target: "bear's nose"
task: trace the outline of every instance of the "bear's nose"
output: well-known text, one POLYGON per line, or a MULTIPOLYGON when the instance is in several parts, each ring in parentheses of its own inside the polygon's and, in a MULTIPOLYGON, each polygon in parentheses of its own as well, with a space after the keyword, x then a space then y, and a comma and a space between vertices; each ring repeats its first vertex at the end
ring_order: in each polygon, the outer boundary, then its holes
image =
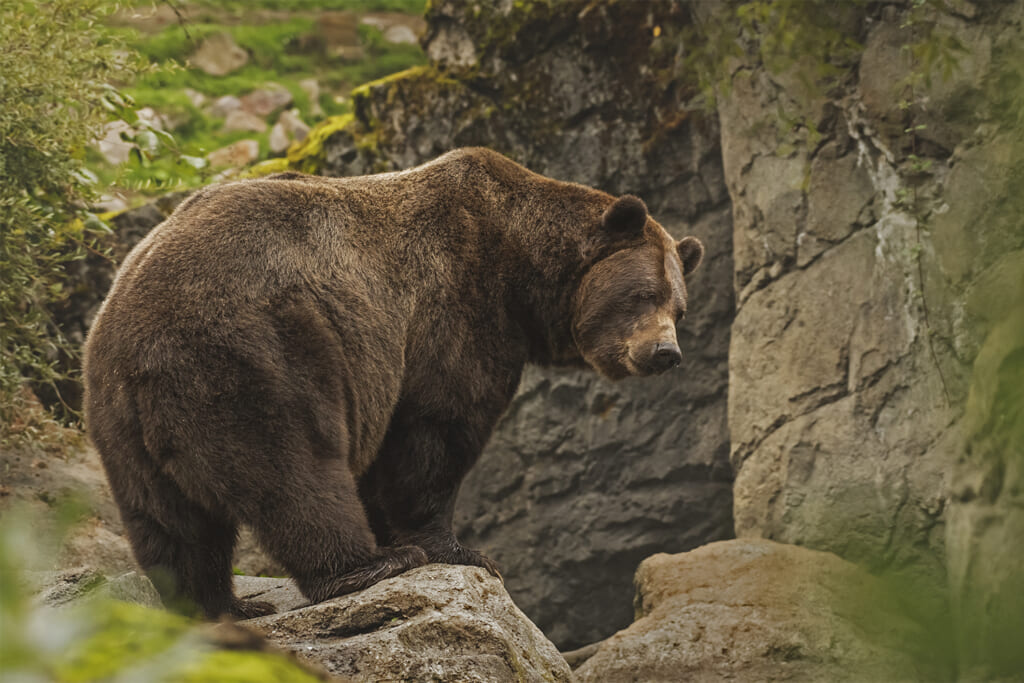
POLYGON ((680 364, 681 360, 681 352, 677 345, 673 343, 660 342, 656 345, 652 358, 652 363, 658 372, 667 370, 680 364))

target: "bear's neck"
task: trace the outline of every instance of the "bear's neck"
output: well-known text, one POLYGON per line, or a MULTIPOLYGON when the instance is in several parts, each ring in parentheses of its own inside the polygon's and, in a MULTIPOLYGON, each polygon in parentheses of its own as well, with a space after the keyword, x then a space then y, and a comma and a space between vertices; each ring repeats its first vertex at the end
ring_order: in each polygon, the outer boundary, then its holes
POLYGON ((527 347, 527 359, 534 364, 561 366, 582 366, 583 362, 572 333, 576 293, 585 271, 584 227, 594 220, 592 202, 584 195, 594 190, 535 176, 524 191, 502 193, 502 200, 481 208, 482 220, 490 247, 497 258, 493 266, 510 321, 520 330, 527 347))

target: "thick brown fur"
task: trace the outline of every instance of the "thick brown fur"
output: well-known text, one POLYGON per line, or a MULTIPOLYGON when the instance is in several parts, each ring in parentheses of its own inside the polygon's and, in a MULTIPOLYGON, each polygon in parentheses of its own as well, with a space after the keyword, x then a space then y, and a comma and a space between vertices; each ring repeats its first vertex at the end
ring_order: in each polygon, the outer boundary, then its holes
POLYGON ((599 191, 538 176, 492 151, 466 148, 405 172, 339 180, 291 174, 206 188, 192 197, 134 249, 125 262, 86 343, 86 414, 137 558, 170 602, 197 605, 207 615, 253 616, 271 609, 264 603, 242 603, 231 594, 231 556, 239 523, 251 525, 264 549, 286 567, 308 598, 317 601, 363 588, 428 561, 479 565, 498 572, 492 561, 458 543, 451 528, 457 490, 515 391, 525 363, 590 366, 612 378, 661 372, 679 362, 674 329, 687 304, 683 275, 697 266, 704 249, 694 237, 675 243, 633 196, 617 199, 599 191))

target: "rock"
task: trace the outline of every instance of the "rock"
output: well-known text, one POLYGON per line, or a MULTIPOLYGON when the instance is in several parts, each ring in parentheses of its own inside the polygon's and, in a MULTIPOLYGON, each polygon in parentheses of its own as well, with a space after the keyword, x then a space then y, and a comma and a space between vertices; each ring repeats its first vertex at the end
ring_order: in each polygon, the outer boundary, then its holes
POLYGON ((411 28, 401 25, 388 27, 384 32, 384 39, 388 42, 395 44, 410 44, 414 45, 418 43, 418 38, 411 28))
POLYGON ((183 89, 184 94, 188 97, 192 105, 197 108, 202 108, 207 103, 208 99, 206 95, 196 90, 187 87, 183 89))
POLYGON ((302 120, 298 109, 290 109, 282 112, 279 117, 278 122, 282 124, 290 138, 299 141, 305 140, 310 131, 310 127, 302 120))
POLYGON ((923 681, 948 680, 952 673, 949 660, 931 627, 897 589, 832 554, 760 540, 740 540, 715 543, 678 555, 657 554, 645 560, 637 571, 636 622, 608 639, 574 672, 578 683, 632 681, 750 681, 761 680, 854 681, 923 681))
POLYGON ((236 596, 242 599, 251 599, 269 602, 275 606, 279 614, 310 606, 309 602, 291 579, 255 576, 235 575, 233 584, 236 596))
MULTIPOLYGON (((973 359, 961 439, 951 450, 951 500, 946 535, 950 585, 957 625, 956 644, 960 659, 960 681, 1016 680, 1024 669, 1024 655, 1015 637, 1024 630, 1024 548, 1019 541, 1024 530, 1024 315, 1020 303, 1024 294, 1024 247, 1020 239, 1020 217, 1024 211, 1024 197, 1017 182, 1024 157, 1024 139, 1020 122, 1011 118, 999 130, 959 150, 947 186, 948 209, 934 220, 936 257, 949 275, 962 306, 949 307, 946 325, 961 355, 973 359)), ((1012 73, 1022 59, 1019 46, 1014 59, 1005 62, 1012 73)))
POLYGON ((59 566, 71 567, 78 566, 86 566, 108 572, 133 570, 137 566, 130 545, 124 536, 114 531, 110 525, 97 518, 93 518, 74 528, 62 545, 58 561, 59 566))
POLYGON ((122 132, 129 135, 135 134, 133 128, 124 121, 118 120, 104 124, 102 137, 96 143, 97 149, 107 162, 114 165, 118 165, 124 163, 129 159, 131 151, 134 147, 133 143, 123 140, 121 136, 122 132))
POLYGON ((310 104, 310 114, 315 117, 323 116, 324 112, 320 103, 320 89, 319 82, 314 78, 310 78, 299 81, 299 86, 308 97, 310 104))
POLYGON ((796 238, 798 265, 805 266, 829 247, 844 239, 860 226, 873 223, 874 216, 869 210, 875 191, 865 165, 857 155, 849 154, 836 158, 826 149, 815 158, 810 171, 810 184, 807 194, 807 214, 804 229, 796 238))
POLYGON ((315 31, 327 55, 344 60, 357 60, 362 59, 364 53, 359 36, 357 18, 354 13, 343 11, 321 11, 317 17, 315 31))
POLYGON ((152 108, 146 107, 136 111, 139 121, 137 125, 133 126, 122 120, 108 122, 103 127, 101 136, 94 144, 97 149, 107 162, 113 165, 117 165, 127 162, 130 157, 132 151, 137 145, 133 142, 124 140, 121 136, 133 137, 141 130, 151 128, 163 131, 168 129, 168 124, 164 118, 152 108))
MULTIPOLYGON (((272 644, 294 652, 302 660, 318 663, 334 675, 347 675, 359 680, 443 681, 492 683, 534 681, 571 681, 570 669, 556 649, 513 603, 499 581, 480 568, 445 565, 429 565, 381 582, 361 592, 266 617, 240 622, 246 626, 260 630, 272 644)), ((274 601, 275 593, 266 592, 260 598, 274 601)))
POLYGON ((246 139, 238 141, 232 144, 209 153, 207 158, 212 168, 223 167, 239 168, 258 159, 259 155, 259 144, 257 140, 246 139))
POLYGON ((0 468, 3 493, 0 497, 0 514, 6 514, 8 510, 21 509, 30 512, 26 517, 32 531, 39 539, 39 548, 46 548, 42 566, 59 568, 82 567, 114 574, 137 568, 123 532, 120 516, 114 503, 97 452, 84 444, 77 446, 67 445, 61 455, 25 449, 0 448, 0 468), (83 506, 83 520, 68 530, 59 530, 54 527, 52 505, 59 501, 67 501, 72 498, 83 506), (61 541, 60 547, 47 548, 49 540, 55 543, 59 537, 61 541))
MULTIPOLYGON (((992 37, 999 22, 990 27, 958 18, 953 13, 939 15, 926 44, 934 48, 944 41, 953 41, 960 46, 945 73, 940 74, 938 68, 925 75, 926 67, 903 47, 921 39, 912 21, 879 21, 869 35, 864 48, 859 70, 860 91, 865 108, 882 133, 894 141, 904 136, 908 111, 912 114, 916 129, 915 135, 950 150, 973 129, 961 113, 984 105, 979 86, 983 83, 992 63, 992 37), (915 83, 912 93, 906 86, 910 80, 915 83)), ((950 49, 942 46, 939 51, 950 49)))
POLYGON ((261 118, 265 118, 276 112, 281 110, 290 105, 293 99, 291 93, 281 85, 274 83, 267 83, 264 87, 252 91, 241 97, 241 107, 247 112, 261 118))
POLYGON ((27 576, 31 590, 37 594, 34 600, 38 604, 50 607, 64 607, 79 603, 85 600, 104 599, 113 599, 145 606, 158 608, 163 606, 159 596, 149 579, 139 573, 132 571, 110 578, 95 570, 87 568, 77 568, 56 572, 34 572, 27 576))
POLYGON ((139 121, 145 124, 146 126, 160 130, 166 130, 168 126, 164 117, 160 114, 150 107, 145 107, 136 111, 139 121))
POLYGON ((192 54, 188 61, 189 65, 199 69, 212 76, 224 76, 238 70, 248 62, 249 56, 247 52, 237 44, 229 34, 221 32, 212 35, 203 40, 196 52, 192 54))
POLYGON ((225 118, 235 111, 241 109, 242 105, 241 101, 238 97, 231 95, 226 95, 218 98, 213 102, 209 109, 210 116, 221 118, 225 118))
POLYGON ((891 91, 906 74, 907 17, 894 10, 877 21, 857 12, 850 26, 871 31, 865 53, 839 68, 859 71, 859 79, 831 92, 814 139, 806 139, 780 123, 779 109, 794 117, 806 113, 791 103, 800 96, 760 65, 734 64, 734 87, 720 104, 724 173, 733 202, 735 273, 739 306, 731 331, 729 409, 736 535, 764 537, 830 551, 875 569, 892 568, 934 583, 945 581, 944 520, 948 500, 949 456, 957 441, 957 404, 963 397, 962 372, 948 350, 956 346, 944 320, 959 318, 955 280, 939 269, 967 263, 971 242, 1010 245, 981 235, 989 221, 964 222, 948 217, 968 208, 991 185, 972 163, 963 168, 939 156, 911 159, 907 114, 891 91), (944 207, 940 197, 962 183, 974 189, 944 207))
POLYGON ((301 120, 297 109, 283 111, 272 129, 269 140, 269 148, 272 153, 280 154, 287 150, 293 141, 303 141, 309 133, 310 127, 301 120))
POLYGON ((227 133, 240 131, 261 132, 267 130, 267 123, 260 117, 241 109, 230 112, 227 116, 221 132, 227 133))
POLYGON ((278 563, 267 555, 259 546, 251 529, 243 525, 239 532, 239 537, 235 548, 232 566, 243 573, 257 577, 280 577, 287 576, 288 572, 278 563))
POLYGON ((403 13, 393 12, 373 12, 362 15, 360 23, 372 26, 381 31, 385 40, 394 44, 417 44, 426 27, 425 21, 419 16, 411 16, 403 13))
POLYGON ((286 130, 284 124, 279 121, 271 128, 268 140, 268 147, 271 153, 278 155, 283 153, 287 150, 291 143, 291 139, 286 130))

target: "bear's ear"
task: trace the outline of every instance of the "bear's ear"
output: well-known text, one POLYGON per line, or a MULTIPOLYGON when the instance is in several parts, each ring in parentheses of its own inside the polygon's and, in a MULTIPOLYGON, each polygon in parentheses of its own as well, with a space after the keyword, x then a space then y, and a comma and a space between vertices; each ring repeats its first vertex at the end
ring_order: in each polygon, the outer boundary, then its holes
POLYGON ((602 223, 605 230, 612 234, 623 236, 638 236, 642 233, 648 217, 647 208, 643 201, 634 196, 624 195, 616 200, 604 213, 602 223))
POLYGON ((683 267, 683 275, 686 276, 693 272, 700 264, 704 255, 704 248, 702 244, 696 237, 690 236, 682 238, 677 244, 676 248, 683 267))

